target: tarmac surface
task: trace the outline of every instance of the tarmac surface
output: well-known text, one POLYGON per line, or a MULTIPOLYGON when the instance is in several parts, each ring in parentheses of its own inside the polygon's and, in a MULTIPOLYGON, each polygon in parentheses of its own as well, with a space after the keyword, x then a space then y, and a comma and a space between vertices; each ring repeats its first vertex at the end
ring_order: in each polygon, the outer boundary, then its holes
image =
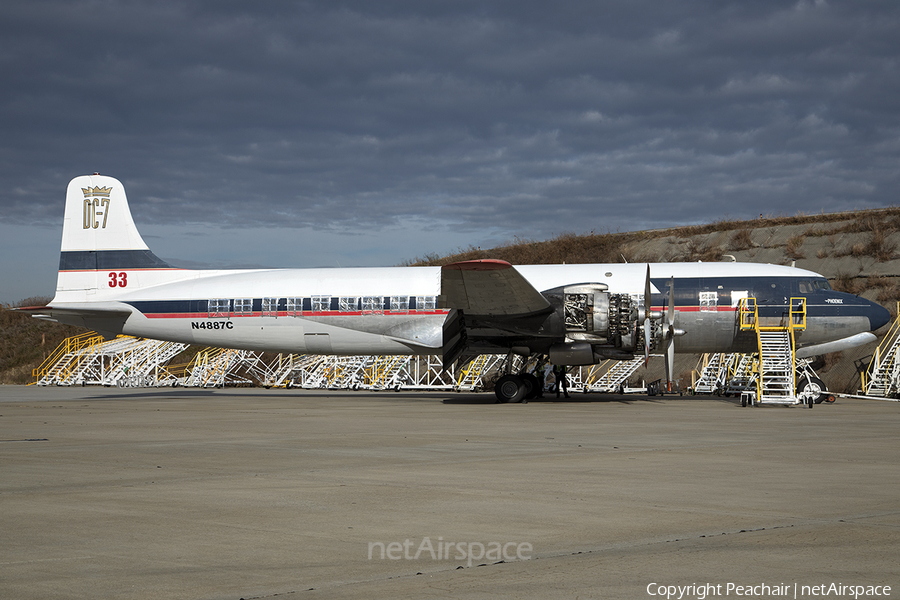
POLYGON ((702 397, 576 396, 571 401, 497 405, 490 394, 341 392, 249 389, 201 390, 169 389, 44 388, 0 386, 0 599, 136 598, 244 599, 257 598, 667 598, 753 597, 760 598, 854 598, 854 593, 825 593, 828 586, 865 586, 858 598, 900 597, 900 403, 843 399, 830 406, 742 408, 731 400, 702 397))

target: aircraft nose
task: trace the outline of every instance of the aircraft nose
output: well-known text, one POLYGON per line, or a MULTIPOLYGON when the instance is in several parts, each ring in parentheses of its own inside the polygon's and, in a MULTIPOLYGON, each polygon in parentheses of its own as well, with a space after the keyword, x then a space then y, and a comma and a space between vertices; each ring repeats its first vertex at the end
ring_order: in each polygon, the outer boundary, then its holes
POLYGON ((870 331, 875 331, 890 322, 891 318, 890 312, 882 306, 870 301, 869 305, 868 316, 870 323, 870 331))

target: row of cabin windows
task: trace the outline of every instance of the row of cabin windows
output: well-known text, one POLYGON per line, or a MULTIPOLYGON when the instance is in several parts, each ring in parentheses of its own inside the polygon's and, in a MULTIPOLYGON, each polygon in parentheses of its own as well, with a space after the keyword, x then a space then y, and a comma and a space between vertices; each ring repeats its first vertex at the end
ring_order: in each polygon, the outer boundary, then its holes
POLYGON ((361 312, 365 314, 381 314, 385 312, 432 311, 437 309, 437 296, 374 296, 352 297, 311 296, 307 297, 245 299, 209 299, 208 304, 208 317, 227 317, 233 315, 248 315, 258 311, 264 316, 276 316, 281 311, 289 316, 301 316, 305 314, 328 312, 361 312))

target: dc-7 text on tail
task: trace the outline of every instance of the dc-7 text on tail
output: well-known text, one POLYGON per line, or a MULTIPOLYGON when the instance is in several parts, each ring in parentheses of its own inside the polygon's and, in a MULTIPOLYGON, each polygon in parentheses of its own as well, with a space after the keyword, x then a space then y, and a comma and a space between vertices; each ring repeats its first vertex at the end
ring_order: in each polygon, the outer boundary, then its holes
MULTIPOLYGON (((754 352, 756 335, 739 329, 736 313, 741 298, 756 297, 760 319, 785 319, 792 298, 806 298, 807 328, 797 334, 798 356, 811 356, 875 341, 872 333, 890 320, 887 310, 862 298, 832 290, 824 277, 809 271, 783 266, 742 263, 677 263, 514 266, 499 260, 467 261, 436 267, 305 269, 193 270, 172 267, 149 250, 134 224, 122 183, 111 177, 96 175, 73 178, 68 187, 56 294, 49 306, 25 308, 39 317, 88 328, 109 336, 122 334, 196 344, 274 352, 334 354, 443 354, 445 364, 481 353, 512 353, 543 356, 556 365, 589 365, 606 358, 628 359, 657 347, 665 350, 670 371, 673 353, 754 352)), ((520 382, 522 375, 512 374, 512 382, 520 382)))

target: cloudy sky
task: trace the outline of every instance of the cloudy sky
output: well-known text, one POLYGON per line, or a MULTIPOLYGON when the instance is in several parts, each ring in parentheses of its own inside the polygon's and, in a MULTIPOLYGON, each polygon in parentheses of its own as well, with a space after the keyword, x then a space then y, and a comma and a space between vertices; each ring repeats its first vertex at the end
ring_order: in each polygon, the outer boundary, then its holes
POLYGON ((539 240, 565 233, 623 231, 734 218, 847 210, 896 204, 900 169, 900 1, 807 0, 797 2, 708 0, 406 1, 249 2, 185 0, 8 0, 0 5, 0 274, 0 303, 54 293, 65 188, 71 177, 98 171, 123 181, 137 224, 154 253, 180 266, 389 266, 430 253, 443 254, 472 245, 488 248, 516 237, 539 240))

